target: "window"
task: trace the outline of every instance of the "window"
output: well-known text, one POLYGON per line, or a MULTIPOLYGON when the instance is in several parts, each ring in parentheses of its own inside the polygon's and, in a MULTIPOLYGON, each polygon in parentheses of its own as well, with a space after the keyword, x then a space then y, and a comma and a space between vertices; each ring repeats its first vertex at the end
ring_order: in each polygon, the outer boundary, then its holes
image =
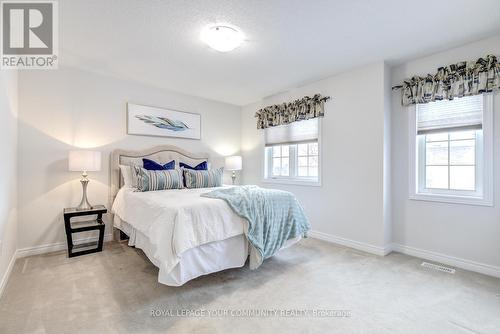
POLYGON ((284 145, 278 146, 269 147, 270 154, 272 155, 272 161, 271 172, 272 176, 283 176, 285 177, 290 175, 290 145, 284 145))
POLYGON ((415 114, 411 119, 412 149, 410 150, 412 154, 410 192, 410 197, 414 199, 430 200, 468 204, 492 205, 492 146, 493 142, 491 130, 492 124, 492 97, 488 95, 477 95, 450 100, 446 100, 417 105, 415 114))
POLYGON ((319 158, 318 153, 318 145, 317 141, 312 143, 307 143, 297 144, 297 176, 302 177, 318 178, 318 162, 319 158))
POLYGON ((474 191, 479 190, 480 186, 476 179, 477 165, 476 152, 483 150, 481 129, 476 131, 451 132, 447 132, 435 134, 421 135, 419 149, 425 153, 425 157, 422 164, 423 166, 421 182, 421 190, 438 189, 460 191, 474 191))
POLYGON ((265 129, 265 170, 264 174, 266 182, 289 183, 305 185, 319 185, 320 173, 320 165, 319 118, 309 120, 296 122, 286 125, 269 128, 265 129))

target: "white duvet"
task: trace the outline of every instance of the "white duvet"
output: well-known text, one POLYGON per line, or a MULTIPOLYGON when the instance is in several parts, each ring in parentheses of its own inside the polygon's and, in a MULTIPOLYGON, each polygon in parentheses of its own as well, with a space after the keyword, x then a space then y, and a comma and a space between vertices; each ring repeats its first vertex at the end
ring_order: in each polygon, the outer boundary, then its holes
POLYGON ((246 221, 234 213, 225 201, 203 197, 199 195, 208 192, 215 188, 186 189, 143 192, 136 192, 131 188, 123 187, 118 193, 113 204, 112 210, 121 220, 125 221, 143 234, 148 237, 150 242, 155 248, 153 257, 160 265, 160 274, 168 274, 179 262, 183 252, 207 243, 224 240, 244 233, 246 221))

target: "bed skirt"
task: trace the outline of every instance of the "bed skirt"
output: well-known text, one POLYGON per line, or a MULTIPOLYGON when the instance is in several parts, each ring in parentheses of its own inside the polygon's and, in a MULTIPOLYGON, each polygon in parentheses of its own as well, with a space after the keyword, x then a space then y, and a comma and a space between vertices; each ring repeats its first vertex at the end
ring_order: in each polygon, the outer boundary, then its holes
MULTIPOLYGON (((168 273, 164 270, 161 270, 162 264, 157 261, 155 255, 156 247, 150 243, 149 239, 142 233, 126 222, 122 220, 116 215, 114 215, 114 227, 126 234, 129 238, 128 245, 141 249, 152 263, 160 269, 158 279, 160 283, 170 286, 180 286, 197 277, 228 269, 243 267, 249 255, 249 244, 244 234, 238 235, 224 240, 207 243, 188 250, 182 253, 180 262, 168 273)), ((288 240, 282 249, 289 247, 301 239, 299 236, 298 238, 288 240)))
MULTIPOLYGON (((182 254, 180 262, 168 273, 159 272, 158 282, 170 286, 180 286, 197 277, 227 269, 233 268, 244 267, 248 254, 248 243, 244 235, 242 234, 225 240, 208 243, 186 251, 182 254)), ((125 233, 129 238, 128 245, 133 246, 142 250, 148 258, 156 267, 160 268, 161 264, 154 257, 156 249, 145 235, 128 224, 115 215, 114 219, 115 227, 125 233)))

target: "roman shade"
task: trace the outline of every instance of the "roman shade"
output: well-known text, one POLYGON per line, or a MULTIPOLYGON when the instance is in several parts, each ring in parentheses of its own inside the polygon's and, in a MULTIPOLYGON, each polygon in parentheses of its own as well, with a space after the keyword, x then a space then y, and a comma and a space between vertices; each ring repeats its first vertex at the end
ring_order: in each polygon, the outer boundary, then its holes
POLYGON ((285 125, 270 127, 265 129, 265 146, 281 145, 304 142, 308 142, 317 140, 319 136, 319 118, 314 118, 308 120, 292 123, 285 125))
POLYGON ((455 131, 477 129, 482 129, 483 111, 483 95, 475 95, 451 100, 439 101, 417 105, 417 134, 425 134, 444 131, 455 131))

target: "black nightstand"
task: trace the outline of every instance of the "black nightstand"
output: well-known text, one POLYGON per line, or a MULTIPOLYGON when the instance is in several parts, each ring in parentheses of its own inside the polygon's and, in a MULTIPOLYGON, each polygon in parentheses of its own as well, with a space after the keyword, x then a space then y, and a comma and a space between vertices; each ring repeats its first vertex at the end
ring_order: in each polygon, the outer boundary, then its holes
POLYGON ((68 248, 68 257, 73 257, 102 251, 105 225, 102 219, 103 214, 107 213, 107 208, 103 205, 97 205, 88 210, 79 210, 75 208, 65 208, 63 211, 68 248), (73 242, 72 233, 83 232, 93 230, 99 230, 99 238, 97 242, 74 245, 73 242), (71 222, 71 219, 76 217, 89 216, 94 216, 95 214, 98 218, 84 221, 71 222))

